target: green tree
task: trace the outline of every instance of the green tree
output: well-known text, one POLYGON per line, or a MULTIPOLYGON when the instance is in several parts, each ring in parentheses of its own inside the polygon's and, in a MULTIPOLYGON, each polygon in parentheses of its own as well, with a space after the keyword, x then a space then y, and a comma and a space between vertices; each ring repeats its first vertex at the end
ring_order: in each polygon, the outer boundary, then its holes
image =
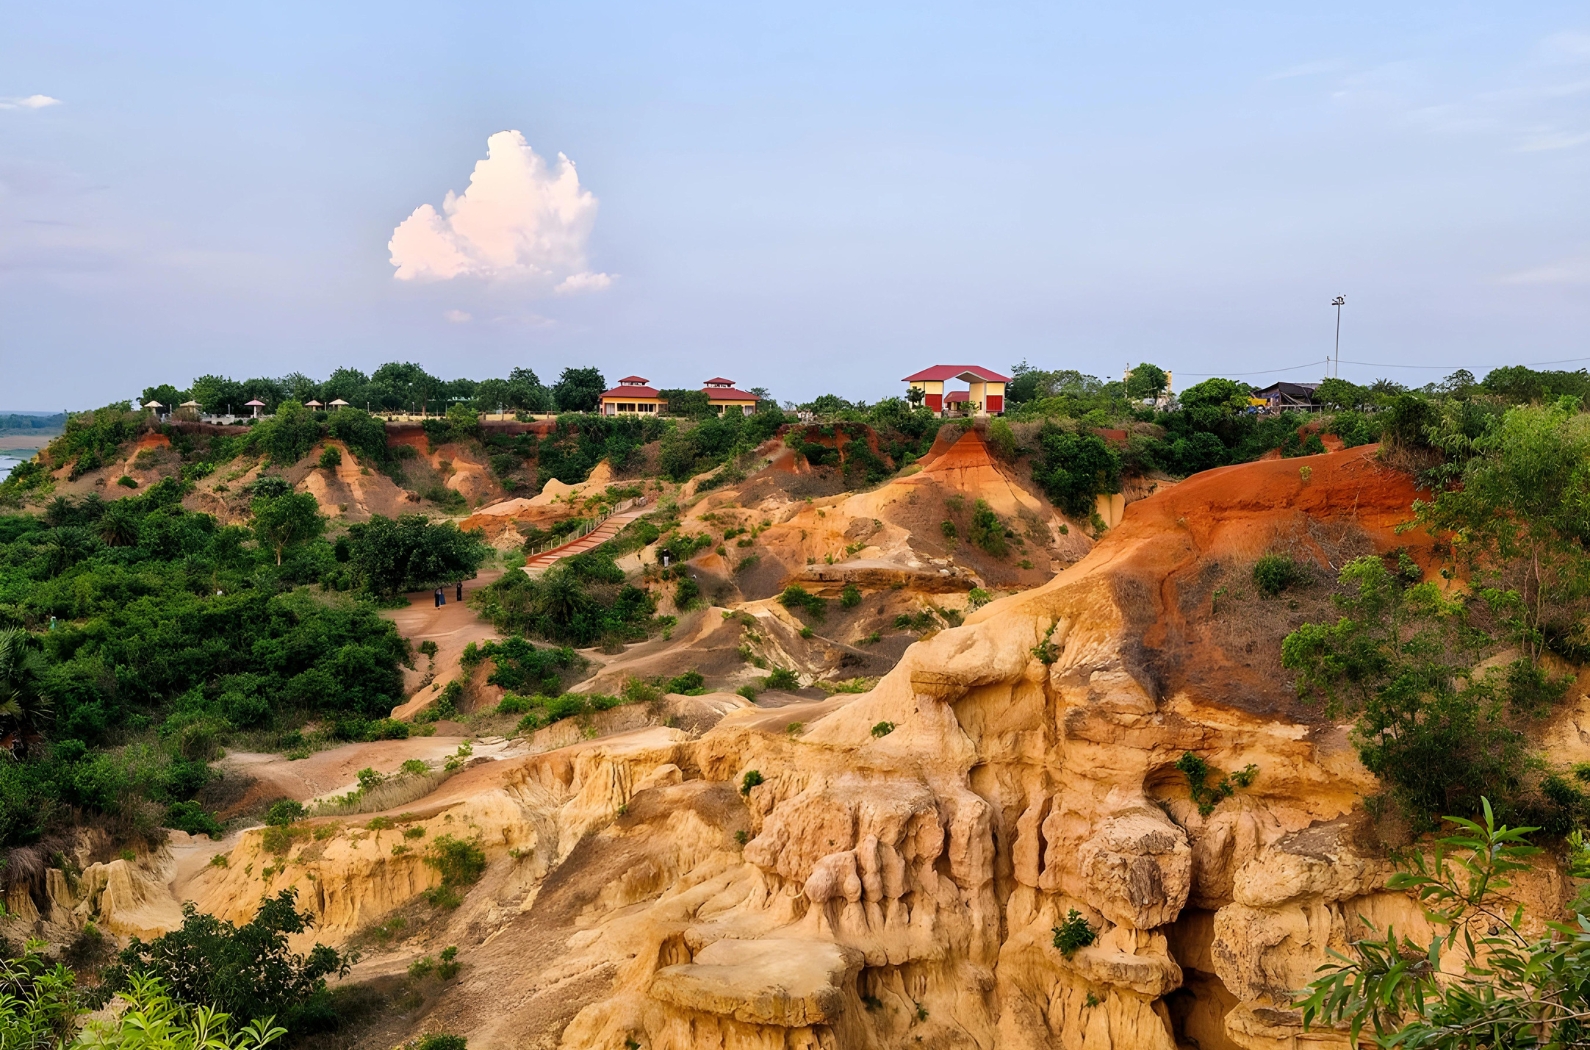
POLYGON ((1590 417, 1561 405, 1513 408, 1471 443, 1473 453, 1462 466, 1461 484, 1438 493, 1432 501, 1415 503, 1417 522, 1433 532, 1451 535, 1455 562, 1479 583, 1515 642, 1536 662, 1554 639, 1570 655, 1581 660, 1590 650, 1578 603, 1590 593, 1590 561, 1584 546, 1590 539, 1590 417))
POLYGON ((252 502, 253 526, 257 538, 274 551, 277 566, 281 566, 285 549, 320 536, 325 529, 325 519, 320 515, 318 502, 311 494, 289 492, 275 497, 258 497, 252 502))
POLYGON ((574 368, 563 369, 558 382, 551 388, 558 412, 590 412, 596 410, 601 393, 606 389, 606 383, 600 371, 596 367, 574 368))
POLYGON ((306 956, 289 950, 289 937, 310 931, 314 916, 297 910, 295 890, 285 890, 264 899, 253 919, 241 926, 198 911, 191 901, 183 906, 183 926, 147 943, 135 936, 104 976, 104 988, 118 992, 139 990, 138 978, 157 980, 176 1002, 187 1006, 217 1008, 241 1023, 277 1021, 293 1034, 333 1027, 335 1020, 325 979, 330 975, 345 976, 356 957, 316 943, 306 956))
POLYGON ((1169 377, 1163 369, 1151 363, 1143 362, 1131 370, 1129 377, 1125 380, 1125 391, 1128 397, 1138 401, 1155 400, 1166 390, 1169 384, 1169 377))
POLYGON ((1194 411, 1207 408, 1223 415, 1229 415, 1247 410, 1250 388, 1245 384, 1222 378, 1211 378, 1187 388, 1177 398, 1179 407, 1184 411, 1194 411))
POLYGON ((167 410, 177 407, 185 398, 180 390, 169 384, 161 384, 156 386, 145 388, 140 397, 140 407, 152 400, 158 402, 167 410))
POLYGON ((1360 410, 1368 406, 1372 400, 1370 391, 1358 385, 1336 377, 1328 377, 1320 383, 1314 394, 1314 399, 1327 408, 1338 411, 1360 410))
POLYGON ((453 523, 432 523, 422 515, 404 515, 395 520, 375 514, 368 522, 353 524, 349 530, 349 563, 362 585, 377 595, 390 595, 405 591, 424 589, 459 580, 475 578, 488 550, 476 533, 463 533, 453 523))
POLYGON ((203 375, 194 380, 189 391, 190 398, 199 402, 204 410, 211 413, 242 412, 244 403, 250 399, 244 392, 242 385, 229 378, 212 375, 203 375))
POLYGON ((266 452, 273 464, 285 467, 297 463, 323 435, 324 427, 310 410, 295 400, 281 403, 273 416, 256 424, 249 435, 255 444, 266 452))
POLYGON ((715 414, 709 403, 708 395, 702 390, 692 389, 664 389, 659 392, 666 401, 665 410, 668 415, 695 418, 699 418, 715 414))
POLYGON ((1504 721, 1506 701, 1531 709, 1535 689, 1515 690, 1517 684, 1530 685, 1529 678, 1505 669, 1475 670, 1488 651, 1490 637, 1471 624, 1464 601, 1448 597, 1434 582, 1412 582, 1419 570, 1405 555, 1396 574, 1379 557, 1370 554, 1350 562, 1339 573, 1345 592, 1333 597, 1342 616, 1333 624, 1305 624, 1283 640, 1282 666, 1296 673, 1299 694, 1324 703, 1327 714, 1357 716, 1353 737, 1363 764, 1389 786, 1389 793, 1416 828, 1423 830, 1443 811, 1476 812, 1482 795, 1516 806, 1527 792, 1522 777, 1527 768, 1523 736, 1504 721))
POLYGON ((1033 477, 1053 502, 1072 517, 1085 519, 1094 513, 1094 499, 1098 494, 1117 491, 1120 483, 1121 463, 1119 454, 1095 434, 1084 435, 1065 430, 1053 423, 1045 423, 1038 435, 1039 457, 1034 466, 1033 477))

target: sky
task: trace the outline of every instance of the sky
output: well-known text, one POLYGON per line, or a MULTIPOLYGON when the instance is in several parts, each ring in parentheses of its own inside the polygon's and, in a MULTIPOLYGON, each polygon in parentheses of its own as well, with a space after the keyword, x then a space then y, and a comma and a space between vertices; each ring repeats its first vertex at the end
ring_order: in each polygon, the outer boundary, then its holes
POLYGON ((1340 375, 1423 384, 1457 369, 1590 358, 1590 17, 1584 3, 1110 4, 758 3, 117 4, 61 1, 9 7, 0 36, 0 411, 89 407, 210 372, 240 378, 414 361, 444 378, 595 365, 611 380, 636 372, 660 386, 690 386, 719 374, 797 402, 827 391, 866 401, 902 392, 901 376, 936 362, 1075 369, 1110 379, 1141 359, 1173 370, 1179 388, 1207 374, 1304 381, 1322 377, 1335 335, 1334 296, 1343 295, 1340 375))

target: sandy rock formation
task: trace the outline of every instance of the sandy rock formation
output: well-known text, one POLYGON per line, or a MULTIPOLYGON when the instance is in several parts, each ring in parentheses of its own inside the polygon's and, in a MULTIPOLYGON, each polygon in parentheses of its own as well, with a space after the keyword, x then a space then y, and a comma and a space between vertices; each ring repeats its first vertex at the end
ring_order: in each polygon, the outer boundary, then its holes
MULTIPOLYGON (((1419 937, 1428 933, 1412 901, 1380 889, 1389 868, 1367 833, 1360 801, 1376 789, 1341 727, 1302 707, 1251 653, 1278 644, 1293 611, 1213 594, 1280 542, 1336 565, 1345 551, 1410 545, 1423 558, 1418 535, 1393 533, 1415 495, 1407 481, 1360 449, 1297 460, 1212 470, 1134 504, 1087 558, 1040 588, 998 600, 912 648, 870 693, 772 710, 714 701, 704 734, 657 726, 470 768, 392 818, 423 834, 368 828, 369 818, 312 824, 288 844, 246 831, 223 867, 209 868, 192 883, 201 905, 241 919, 264 892, 296 884, 333 943, 418 902, 441 878, 425 851, 444 834, 478 843, 488 870, 438 936, 462 945, 467 976, 425 1024, 470 1033, 471 1047, 823 1048, 1127 1048, 1344 1046, 1340 1032, 1303 1033, 1291 994, 1356 933, 1360 915, 1419 937), (1256 779, 1202 814, 1175 762, 1190 750, 1221 772, 1256 766, 1256 779), (1074 910, 1098 936, 1068 957, 1055 948, 1055 931, 1074 910)), ((1560 899, 1564 883, 1549 861, 1519 888, 1532 901, 1560 899)))

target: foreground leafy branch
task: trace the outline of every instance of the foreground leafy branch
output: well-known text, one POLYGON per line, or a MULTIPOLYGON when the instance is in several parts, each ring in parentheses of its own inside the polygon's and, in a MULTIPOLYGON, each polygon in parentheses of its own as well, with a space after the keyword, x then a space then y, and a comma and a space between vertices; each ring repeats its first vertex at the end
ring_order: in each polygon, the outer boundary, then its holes
MULTIPOLYGON (((1532 935, 1524 907, 1509 896, 1511 874, 1528 868, 1528 859, 1542 851, 1526 842, 1535 828, 1498 825, 1488 798, 1482 801, 1482 821, 1448 818, 1458 831, 1440 840, 1432 857, 1416 857, 1386 885, 1415 897, 1437 932, 1423 945, 1389 927, 1382 933, 1360 917, 1372 935, 1352 943, 1347 955, 1335 952, 1299 1001, 1305 1026, 1345 1025, 1355 1046, 1367 1027, 1380 1047, 1460 1049, 1487 1047, 1590 1047, 1590 900, 1583 892, 1573 901, 1571 921, 1545 923, 1545 934, 1532 935)), ((1570 876, 1590 879, 1590 854, 1578 833, 1570 838, 1570 876)))

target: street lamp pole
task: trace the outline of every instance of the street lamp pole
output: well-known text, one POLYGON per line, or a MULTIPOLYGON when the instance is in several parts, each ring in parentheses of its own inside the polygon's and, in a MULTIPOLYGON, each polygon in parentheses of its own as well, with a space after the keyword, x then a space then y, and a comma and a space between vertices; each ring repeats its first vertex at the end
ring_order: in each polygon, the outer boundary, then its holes
POLYGON ((1339 351, 1340 331, 1341 309, 1345 303, 1345 296, 1339 295, 1332 300, 1331 305, 1335 306, 1337 310, 1335 344, 1335 358, 1336 364, 1335 371, 1337 376, 1339 376, 1339 351))

